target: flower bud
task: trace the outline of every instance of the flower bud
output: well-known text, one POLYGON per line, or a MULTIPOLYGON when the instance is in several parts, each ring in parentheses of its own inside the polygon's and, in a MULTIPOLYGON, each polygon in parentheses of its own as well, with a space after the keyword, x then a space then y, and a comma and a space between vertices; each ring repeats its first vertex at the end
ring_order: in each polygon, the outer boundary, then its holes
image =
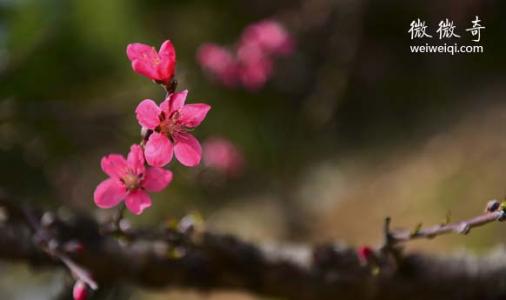
POLYGON ((68 253, 77 254, 79 254, 83 252, 84 250, 84 245, 80 242, 76 240, 73 240, 66 242, 63 247, 64 251, 68 253))
POLYGON ((79 280, 74 284, 73 291, 73 299, 76 300, 86 300, 87 298, 88 293, 86 285, 83 281, 79 280))
POLYGON ((372 260, 370 259, 374 256, 374 252, 373 249, 368 246, 360 246, 357 250, 357 255, 360 261, 360 263, 365 265, 366 264, 372 260))

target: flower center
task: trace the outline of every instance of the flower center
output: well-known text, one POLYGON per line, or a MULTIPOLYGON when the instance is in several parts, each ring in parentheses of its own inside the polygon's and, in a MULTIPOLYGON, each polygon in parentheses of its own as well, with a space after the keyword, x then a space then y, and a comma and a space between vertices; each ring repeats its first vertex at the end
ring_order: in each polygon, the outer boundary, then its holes
POLYGON ((139 186, 140 188, 140 180, 139 176, 133 174, 129 172, 124 176, 123 175, 122 180, 127 189, 130 191, 137 189, 139 186))
POLYGON ((176 111, 171 114, 168 118, 164 111, 160 115, 160 124, 157 130, 159 132, 166 135, 166 136, 171 137, 176 133, 181 132, 187 131, 186 127, 179 122, 179 112, 176 111))

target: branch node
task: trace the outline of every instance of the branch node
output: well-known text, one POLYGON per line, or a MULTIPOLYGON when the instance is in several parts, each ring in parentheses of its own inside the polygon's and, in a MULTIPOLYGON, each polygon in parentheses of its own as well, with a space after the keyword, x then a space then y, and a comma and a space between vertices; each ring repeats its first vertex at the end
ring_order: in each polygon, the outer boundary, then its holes
POLYGON ((497 221, 502 222, 506 220, 506 213, 504 209, 502 209, 499 213, 496 219, 497 221))
POLYGON ((420 233, 420 231, 422 228, 423 222, 422 224, 421 222, 417 224, 414 229, 410 234, 411 239, 412 238, 416 236, 420 233))
POLYGON ((498 200, 494 199, 491 200, 487 202, 485 212, 494 212, 498 210, 500 208, 501 204, 498 200))
POLYGON ((464 235, 468 234, 470 232, 471 228, 470 224, 466 222, 463 222, 459 224, 456 229, 457 232, 464 235))

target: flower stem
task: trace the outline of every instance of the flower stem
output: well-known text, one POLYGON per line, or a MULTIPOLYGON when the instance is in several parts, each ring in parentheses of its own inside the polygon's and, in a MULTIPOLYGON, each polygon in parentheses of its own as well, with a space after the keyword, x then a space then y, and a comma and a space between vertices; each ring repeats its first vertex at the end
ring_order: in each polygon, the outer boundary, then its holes
POLYGON ((124 214, 126 206, 122 203, 121 203, 118 208, 113 218, 113 222, 115 229, 118 232, 122 232, 120 224, 123 218, 124 218, 124 214))

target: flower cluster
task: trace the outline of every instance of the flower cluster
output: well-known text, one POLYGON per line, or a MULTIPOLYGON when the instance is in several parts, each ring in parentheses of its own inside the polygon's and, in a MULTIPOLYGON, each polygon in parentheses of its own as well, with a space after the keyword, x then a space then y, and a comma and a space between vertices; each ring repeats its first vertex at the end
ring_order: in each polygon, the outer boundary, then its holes
POLYGON ((185 104, 188 91, 175 92, 173 83, 176 59, 175 50, 170 41, 165 41, 161 46, 159 51, 148 45, 136 43, 127 46, 127 55, 135 72, 144 76, 165 87, 167 94, 166 99, 159 104, 150 99, 141 100, 135 111, 137 120, 146 134, 142 143, 132 145, 126 158, 119 154, 110 154, 102 158, 101 168, 110 177, 100 183, 94 191, 94 201, 99 208, 111 208, 124 201, 125 205, 132 213, 139 215, 152 204, 149 192, 159 192, 166 188, 172 180, 173 176, 171 171, 163 168, 171 161, 173 156, 184 166, 193 167, 200 163, 202 152, 200 144, 196 138, 189 132, 200 124, 205 118, 210 109, 209 105, 201 103, 193 104, 185 104))
POLYGON ((201 46, 197 54, 197 59, 203 69, 210 73, 220 82, 224 85, 229 87, 233 87, 241 85, 250 90, 256 90, 262 88, 272 74, 273 59, 278 56, 282 56, 290 54, 293 50, 294 46, 293 40, 280 23, 272 20, 265 20, 249 25, 243 32, 236 46, 233 50, 211 43, 207 43, 201 46))

